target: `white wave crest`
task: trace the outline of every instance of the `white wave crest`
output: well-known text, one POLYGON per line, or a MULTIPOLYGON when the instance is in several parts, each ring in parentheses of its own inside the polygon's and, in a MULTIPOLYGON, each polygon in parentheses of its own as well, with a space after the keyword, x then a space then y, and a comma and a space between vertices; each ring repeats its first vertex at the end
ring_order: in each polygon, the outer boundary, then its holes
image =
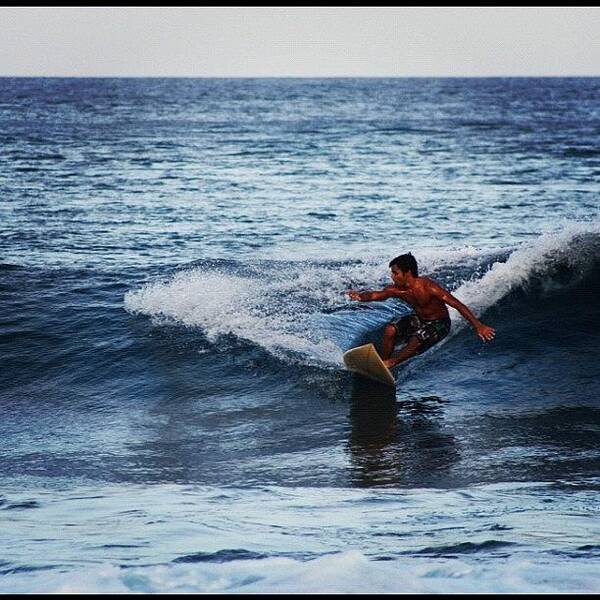
MULTIPOLYGON (((554 260, 560 257, 568 260, 574 265, 583 263, 590 257, 580 248, 570 251, 576 239, 583 235, 600 234, 600 227, 571 223, 558 233, 544 233, 529 244, 525 244, 511 252, 507 260, 495 262, 481 278, 464 282, 452 293, 476 313, 480 314, 495 304, 514 289, 521 286, 525 286, 535 272, 541 272, 554 260)), ((466 323, 454 309, 450 309, 452 319, 462 324, 466 323)))

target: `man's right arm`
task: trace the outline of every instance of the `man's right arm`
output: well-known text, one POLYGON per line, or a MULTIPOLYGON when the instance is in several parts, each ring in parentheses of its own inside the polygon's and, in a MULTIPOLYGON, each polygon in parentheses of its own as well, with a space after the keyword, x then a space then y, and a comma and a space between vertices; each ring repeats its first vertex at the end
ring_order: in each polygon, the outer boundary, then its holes
POLYGON ((390 288, 385 288, 384 290, 374 291, 369 291, 359 292, 350 290, 346 292, 351 300, 366 301, 375 301, 384 300, 393 296, 390 288))

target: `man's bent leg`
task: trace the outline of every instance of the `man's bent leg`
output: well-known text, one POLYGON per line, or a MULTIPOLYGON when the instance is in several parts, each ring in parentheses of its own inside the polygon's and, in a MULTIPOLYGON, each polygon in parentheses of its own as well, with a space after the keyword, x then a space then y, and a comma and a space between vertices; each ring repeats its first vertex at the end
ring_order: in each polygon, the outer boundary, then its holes
POLYGON ((387 368, 391 368, 412 357, 418 353, 421 343, 419 339, 415 336, 411 336, 408 342, 404 348, 396 355, 392 358, 388 358, 383 361, 387 368))
POLYGON ((388 324, 385 328, 382 343, 381 358, 385 360, 390 357, 392 353, 394 348, 394 344, 397 332, 394 325, 388 324))

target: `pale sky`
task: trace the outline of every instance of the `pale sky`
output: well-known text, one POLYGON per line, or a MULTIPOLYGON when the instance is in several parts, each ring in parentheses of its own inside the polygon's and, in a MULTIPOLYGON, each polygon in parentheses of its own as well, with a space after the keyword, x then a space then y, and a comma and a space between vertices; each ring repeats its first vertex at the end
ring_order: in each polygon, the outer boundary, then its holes
POLYGON ((521 76, 600 75, 600 7, 252 7, 0 7, 0 76, 190 76, 194 77, 329 76, 521 76))

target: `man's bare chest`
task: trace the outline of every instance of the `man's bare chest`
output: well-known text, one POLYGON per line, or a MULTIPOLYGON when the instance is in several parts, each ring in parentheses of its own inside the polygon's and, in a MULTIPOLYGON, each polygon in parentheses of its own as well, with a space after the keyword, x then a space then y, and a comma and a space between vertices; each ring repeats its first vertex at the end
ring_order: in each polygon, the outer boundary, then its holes
POLYGON ((396 295, 400 299, 405 301, 413 306, 420 307, 424 307, 430 304, 434 299, 431 293, 425 290, 410 290, 404 291, 400 290, 396 295))

